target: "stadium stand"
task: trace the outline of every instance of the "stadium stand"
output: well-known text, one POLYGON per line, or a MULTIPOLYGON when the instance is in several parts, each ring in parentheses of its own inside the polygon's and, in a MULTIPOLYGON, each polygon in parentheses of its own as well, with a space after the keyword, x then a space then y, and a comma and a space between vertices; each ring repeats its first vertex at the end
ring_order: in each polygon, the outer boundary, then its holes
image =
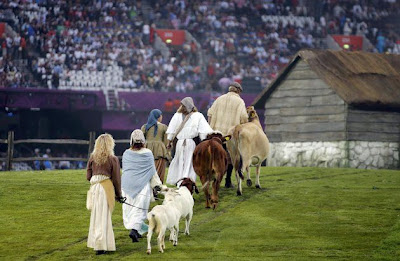
POLYGON ((259 78, 263 87, 276 77, 279 70, 288 63, 292 55, 302 48, 326 48, 324 38, 329 34, 366 35, 376 48, 369 50, 376 52, 398 52, 398 45, 393 34, 384 31, 384 27, 379 28, 375 27, 377 22, 388 16, 399 13, 399 4, 395 1, 267 1, 151 1, 154 11, 155 23, 160 26, 172 27, 189 30, 203 43, 203 47, 210 54, 208 58, 208 77, 213 78, 229 77, 239 79, 245 77, 259 78))
POLYGON ((243 0, 225 1, 166 1, 94 1, 84 0, 77 3, 73 1, 51 0, 34 1, 4 0, 0 2, 1 21, 12 29, 2 33, 1 39, 2 51, 0 83, 2 87, 35 87, 84 90, 98 90, 105 87, 133 91, 149 91, 153 90, 181 92, 211 90, 223 91, 227 86, 219 84, 220 79, 227 78, 239 81, 249 79, 258 81, 261 88, 265 87, 290 60, 293 54, 302 48, 326 48, 325 38, 328 34, 365 35, 374 46, 368 51, 399 53, 400 49, 397 27, 393 25, 399 12, 399 2, 394 0, 374 1, 337 1, 276 0, 250 1, 243 0), (192 35, 200 47, 187 41, 181 46, 168 46, 169 55, 163 55, 160 49, 154 47, 154 30, 159 28, 183 29, 192 35), (203 53, 204 61, 201 65, 191 52, 203 53), (23 69, 28 64, 29 70, 23 69))

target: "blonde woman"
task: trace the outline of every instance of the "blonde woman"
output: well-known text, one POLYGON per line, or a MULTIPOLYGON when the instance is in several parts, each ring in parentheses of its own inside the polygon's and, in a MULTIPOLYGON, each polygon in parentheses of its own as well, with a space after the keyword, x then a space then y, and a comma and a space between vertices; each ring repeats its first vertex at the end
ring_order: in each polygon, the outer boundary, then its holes
POLYGON ((102 134, 96 139, 94 149, 89 159, 87 166, 87 179, 91 184, 87 200, 87 208, 91 211, 90 224, 88 238, 87 247, 92 248, 96 251, 96 255, 104 254, 107 251, 116 251, 114 234, 112 224, 111 216, 115 203, 115 199, 121 199, 121 185, 120 166, 118 158, 114 154, 114 147, 115 145, 113 137, 109 134, 102 134))

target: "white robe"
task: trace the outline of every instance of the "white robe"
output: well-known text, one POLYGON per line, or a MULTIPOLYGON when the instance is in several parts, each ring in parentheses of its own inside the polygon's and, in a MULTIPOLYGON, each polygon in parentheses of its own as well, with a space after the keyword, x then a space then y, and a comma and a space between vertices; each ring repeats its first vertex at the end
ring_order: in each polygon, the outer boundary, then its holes
MULTIPOLYGON (((199 136, 201 140, 205 139, 208 133, 214 132, 204 117, 200 112, 194 112, 191 116, 177 136, 178 141, 176 145, 175 155, 170 164, 166 183, 175 185, 178 180, 185 177, 189 177, 192 181, 196 182, 196 174, 193 168, 192 158, 196 145, 192 138, 199 136)), ((168 140, 172 140, 172 139, 183 120, 184 117, 182 113, 175 113, 170 122, 166 131, 168 140)))
MULTIPOLYGON (((125 228, 130 230, 133 229, 137 230, 140 235, 144 234, 147 230, 147 226, 144 222, 147 217, 147 215, 151 200, 154 201, 152 190, 155 186, 161 186, 162 183, 156 171, 153 176, 149 182, 144 187, 134 198, 130 197, 122 188, 122 196, 127 198, 126 203, 131 205, 122 204, 123 216, 123 221, 125 228)), ((146 153, 147 149, 143 149, 139 151, 135 151, 135 153, 146 153)))
POLYGON ((102 175, 94 175, 90 180, 91 185, 89 193, 91 193, 90 202, 87 203, 91 210, 90 222, 87 246, 95 250, 116 251, 115 240, 112 226, 111 213, 108 205, 107 198, 105 191, 103 187, 100 183, 102 180, 109 179, 109 177, 102 175))
POLYGON ((140 192, 135 198, 132 198, 126 193, 122 190, 122 196, 127 198, 126 203, 127 203, 136 207, 130 206, 126 204, 122 204, 123 216, 123 221, 125 228, 130 230, 133 229, 137 230, 141 235, 147 231, 146 226, 144 222, 147 216, 148 210, 150 204, 152 191, 150 185, 150 181, 140 192))

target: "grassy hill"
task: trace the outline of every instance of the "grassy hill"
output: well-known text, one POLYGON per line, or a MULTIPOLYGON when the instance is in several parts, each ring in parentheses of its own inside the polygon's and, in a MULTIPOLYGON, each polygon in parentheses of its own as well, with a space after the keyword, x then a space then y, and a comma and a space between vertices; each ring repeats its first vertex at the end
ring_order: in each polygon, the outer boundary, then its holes
MULTIPOLYGON (((133 245, 128 236, 129 231, 123 228, 121 207, 118 202, 112 218, 118 251, 102 256, 95 256, 94 251, 86 247, 86 243, 90 213, 85 207, 86 192, 90 185, 85 179, 85 171, 0 172, 1 185, 0 194, 0 260, 86 260, 91 259, 118 260, 173 259, 242 260, 397 260, 400 255, 400 171, 382 170, 264 167, 262 171, 261 180, 262 189, 243 187, 244 196, 238 197, 235 189, 220 189, 220 205, 215 211, 204 208, 204 194, 195 195, 195 206, 190 237, 180 233, 178 246, 174 247, 167 241, 164 255, 157 252, 155 235, 152 242, 153 252, 150 256, 146 255, 146 238, 133 245)), ((181 221, 181 233, 185 227, 181 221)))

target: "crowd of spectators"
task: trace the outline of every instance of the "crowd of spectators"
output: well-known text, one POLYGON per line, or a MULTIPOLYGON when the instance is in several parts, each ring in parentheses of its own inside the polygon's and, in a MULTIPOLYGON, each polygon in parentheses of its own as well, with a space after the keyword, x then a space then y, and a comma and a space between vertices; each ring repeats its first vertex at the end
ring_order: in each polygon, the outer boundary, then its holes
POLYGON ((275 1, 153 1, 153 12, 152 16, 157 26, 165 25, 177 29, 185 29, 192 33, 197 40, 202 43, 202 48, 207 54, 206 74, 205 89, 211 89, 222 88, 221 92, 227 88, 225 79, 240 81, 245 77, 252 77, 260 80, 262 86, 266 86, 276 75, 280 68, 288 63, 291 56, 301 48, 311 48, 318 45, 311 34, 314 25, 313 19, 301 20, 301 22, 294 21, 294 25, 285 22, 288 15, 304 15, 305 7, 300 8, 295 1, 286 1, 287 3, 275 6, 275 1), (273 17, 277 19, 268 19, 273 17))
POLYGON ((21 37, 18 33, 14 36, 10 34, 4 33, 0 40, 0 45, 1 49, 0 56, 0 86, 8 86, 13 88, 21 86, 27 86, 29 81, 26 77, 18 68, 14 63, 16 61, 12 58, 21 58, 21 59, 26 57, 26 42, 24 37, 21 37))
POLYGON ((77 71, 84 70, 85 72, 102 71, 111 63, 115 61, 130 66, 130 58, 134 59, 138 53, 145 53, 147 43, 141 42, 142 16, 136 11, 140 9, 140 2, 122 1, 115 3, 111 1, 82 1, 78 4, 74 2, 64 1, 20 1, 14 0, 2 4, 4 8, 11 8, 16 18, 15 27, 27 38, 30 46, 39 52, 41 58, 33 59, 31 66, 32 72, 45 84, 50 88, 57 88, 60 79, 68 81, 69 71, 77 71))
POLYGON ((371 42, 373 46, 369 51, 382 53, 385 52, 399 54, 399 48, 398 43, 399 37, 395 35, 394 31, 385 29, 384 19, 390 15, 396 15, 400 14, 400 3, 395 0, 372 1, 360 0, 355 1, 322 1, 317 7, 320 14, 319 22, 328 34, 353 35, 364 36, 371 42))
MULTIPOLYGON (((12 162, 12 170, 19 171, 44 170, 53 170, 58 169, 62 170, 67 169, 82 169, 86 168, 86 161, 69 161, 68 159, 56 161, 52 160, 46 160, 44 159, 55 157, 60 157, 65 158, 69 157, 80 158, 84 159, 87 155, 83 153, 69 151, 67 152, 61 150, 57 150, 54 154, 51 149, 47 148, 45 149, 35 148, 32 153, 27 153, 24 151, 15 150, 15 154, 14 157, 32 157, 43 158, 43 160, 38 160, 27 162, 12 162)), ((0 162, 0 171, 6 171, 6 162, 0 162)), ((0 156, 6 158, 6 153, 0 153, 0 156)))
MULTIPOLYGON (((82 169, 86 167, 86 162, 82 161, 72 161, 72 162, 66 159, 58 161, 47 160, 35 161, 31 164, 32 171, 33 170, 44 170, 65 169, 82 169)), ((45 159, 53 157, 61 157, 65 158, 67 157, 67 153, 63 152, 60 151, 53 154, 50 148, 47 148, 43 153, 39 148, 35 148, 34 151, 33 157, 43 158, 45 159)), ((68 155, 81 158, 85 157, 81 154, 80 154, 69 152, 68 155)))
POLYGON ((376 52, 398 52, 399 48, 393 35, 388 35, 375 26, 383 18, 393 13, 399 12, 399 5, 395 0, 377 1, 342 1, 334 0, 314 1, 310 6, 309 1, 293 0, 272 0, 252 1, 240 0, 222 1, 204 0, 184 1, 152 1, 153 11, 151 16, 158 27, 162 26, 178 29, 185 29, 192 33, 202 44, 202 48, 209 54, 207 68, 207 78, 212 80, 211 84, 225 89, 227 85, 219 84, 221 79, 227 78, 239 81, 245 77, 253 77, 261 80, 261 84, 264 88, 290 60, 293 55, 301 48, 326 48, 322 41, 327 34, 364 35, 370 39, 375 48, 370 50, 376 52))
POLYGON ((25 80, 24 75, 17 68, 13 63, 13 60, 8 59, 6 58, 0 57, 0 86, 5 86, 13 88, 20 87, 22 86, 26 88, 28 83, 25 80))
POLYGON ((30 69, 41 84, 55 89, 63 85, 83 85, 88 87, 94 82, 89 75, 94 75, 99 82, 133 90, 155 90, 183 92, 201 90, 212 90, 225 91, 228 80, 240 81, 246 77, 257 79, 264 88, 290 60, 297 51, 303 48, 325 48, 323 40, 327 34, 365 35, 375 47, 369 51, 400 53, 397 35, 384 31, 378 21, 389 15, 399 11, 399 3, 395 0, 376 1, 372 0, 327 0, 317 1, 295 0, 219 0, 160 0, 146 1, 150 6, 144 15, 141 1, 82 0, 78 3, 64 0, 1 0, 2 19, 8 20, 17 34, 14 38, 3 34, 0 79, 0 85, 13 87, 29 85, 28 80, 16 67, 13 60, 27 56, 26 48, 30 48, 35 55, 28 57, 30 69), (154 32, 155 28, 171 28, 188 30, 201 46, 192 41, 179 46, 169 46, 170 56, 167 58, 154 48, 154 32), (199 46, 205 55, 205 62, 201 68, 197 57, 199 46), (116 70, 122 73, 112 73, 116 70))
MULTIPOLYGON (((28 45, 40 54, 38 58, 31 59, 30 66, 33 73, 42 84, 51 88, 58 88, 61 83, 68 85, 71 80, 74 85, 87 85, 92 82, 87 76, 96 72, 104 72, 111 66, 117 65, 123 68, 123 75, 111 75, 109 83, 116 87, 146 90, 154 89, 173 90, 191 90, 184 84, 189 80, 194 85, 199 80, 192 74, 199 74, 200 70, 192 67, 195 61, 185 52, 184 46, 176 50, 171 50, 173 57, 166 59, 153 47, 154 29, 144 20, 140 1, 95 1, 83 0, 78 4, 74 2, 60 0, 26 1, 13 0, 0 2, 0 9, 6 10, 15 30, 28 40, 28 45)), ((109 75, 103 74, 97 78, 104 77, 104 82, 109 75)))

